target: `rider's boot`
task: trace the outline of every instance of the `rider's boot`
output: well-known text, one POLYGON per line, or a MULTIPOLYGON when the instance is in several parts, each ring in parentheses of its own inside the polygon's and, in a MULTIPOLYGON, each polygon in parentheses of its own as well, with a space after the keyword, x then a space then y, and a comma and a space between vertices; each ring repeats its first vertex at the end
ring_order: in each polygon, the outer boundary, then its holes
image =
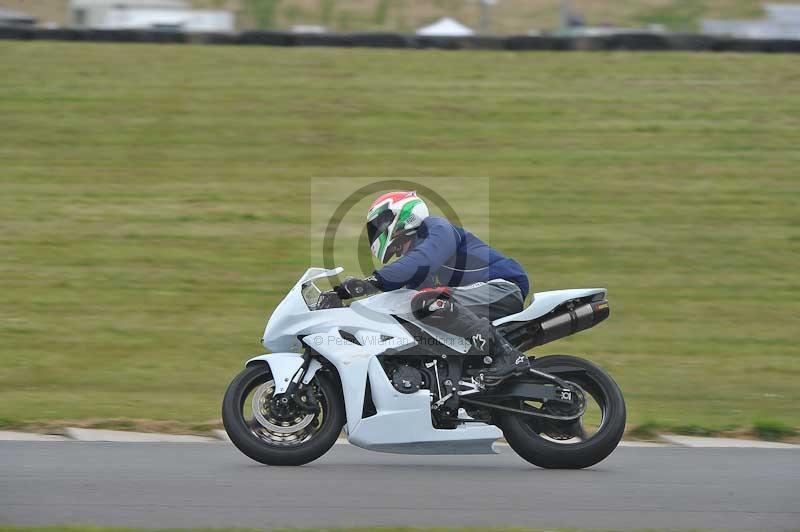
POLYGON ((530 362, 527 356, 515 348, 498 332, 494 331, 493 338, 494 336, 492 362, 490 366, 483 374, 484 382, 488 385, 496 385, 510 377, 520 375, 529 371, 530 367, 530 362))

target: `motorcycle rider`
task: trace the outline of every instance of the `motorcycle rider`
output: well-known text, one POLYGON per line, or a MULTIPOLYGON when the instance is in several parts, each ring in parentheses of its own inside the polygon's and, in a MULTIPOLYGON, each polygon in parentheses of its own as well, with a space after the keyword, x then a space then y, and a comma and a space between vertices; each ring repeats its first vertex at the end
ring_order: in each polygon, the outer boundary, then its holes
POLYGON ((430 326, 470 340, 472 352, 483 353, 492 358, 490 366, 483 376, 487 384, 497 383, 510 376, 523 373, 530 368, 528 358, 509 343, 491 324, 492 320, 521 311, 530 287, 526 273, 518 262, 506 257, 463 228, 455 226, 444 218, 430 215, 426 203, 413 190, 384 193, 372 203, 367 215, 367 234, 373 254, 384 264, 397 255, 399 259, 381 268, 365 279, 347 277, 335 290, 343 300, 403 288, 420 290, 411 302, 414 316, 430 326))

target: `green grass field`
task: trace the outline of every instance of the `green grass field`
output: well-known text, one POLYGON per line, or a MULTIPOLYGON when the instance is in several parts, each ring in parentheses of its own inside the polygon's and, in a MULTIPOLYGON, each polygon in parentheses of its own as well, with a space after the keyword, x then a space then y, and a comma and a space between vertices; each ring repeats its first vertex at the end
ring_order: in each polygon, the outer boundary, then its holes
MULTIPOLYGON (((268 529, 272 532, 591 532, 619 532, 611 529, 536 529, 517 527, 495 527, 489 528, 465 527, 402 527, 369 527, 347 528, 292 528, 268 529)), ((158 532, 255 532, 262 529, 222 528, 208 528, 204 529, 192 528, 170 529, 143 529, 115 527, 75 525, 59 526, 16 526, 0 525, 0 532, 158 532)), ((660 529, 646 529, 641 532, 659 532, 660 529)), ((702 532, 701 529, 691 529, 691 532, 702 532)), ((627 532, 636 532, 634 529, 627 532)))
MULTIPOLYGON (((340 528, 310 529, 306 528, 272 529, 272 532, 541 532, 541 529, 522 528, 518 527, 486 528, 418 527, 371 527, 367 528, 340 528)), ((239 528, 219 529, 140 529, 116 527, 81 526, 8 526, 0 525, 0 532, 142 532, 146 530, 150 532, 174 532, 178 531, 189 532, 255 532, 260 529, 243 529, 239 528)), ((555 530, 551 529, 545 532, 582 532, 576 529, 561 529, 555 530)), ((613 532, 608 530, 593 529, 593 532, 613 532)), ((656 532, 654 529, 648 532, 656 532)))
MULTIPOLYGON (((322 200, 313 214, 309 206, 323 177, 414 177, 431 188, 439 186, 496 247, 520 260, 529 270, 535 290, 590 286, 608 286, 613 316, 598 328, 541 348, 540 353, 582 353, 610 370, 625 391, 631 424, 698 432, 760 425, 779 428, 800 426, 800 348, 797 340, 800 243, 800 65, 794 56, 654 53, 488 53, 0 42, 0 421, 11 428, 89 419, 129 427, 148 419, 158 426, 200 429, 217 420, 221 394, 246 357, 261 352, 257 342, 271 309, 310 263, 312 223, 336 205, 322 200), (488 200, 444 177, 473 176, 490 191, 488 200)), ((343 223, 354 242, 362 212, 352 211, 343 223)))

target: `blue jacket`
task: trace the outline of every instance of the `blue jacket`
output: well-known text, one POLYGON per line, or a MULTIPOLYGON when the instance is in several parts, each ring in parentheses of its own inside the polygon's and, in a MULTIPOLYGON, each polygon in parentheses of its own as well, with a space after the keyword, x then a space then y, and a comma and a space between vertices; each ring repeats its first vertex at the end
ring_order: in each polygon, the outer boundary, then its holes
POLYGON ((404 256, 374 273, 382 290, 393 290, 405 287, 415 289, 440 286, 464 286, 479 282, 485 282, 495 279, 503 279, 515 283, 520 289, 524 299, 529 291, 529 282, 525 271, 519 263, 503 255, 463 228, 452 225, 449 221, 441 217, 429 216, 423 221, 416 234, 416 240, 411 248, 404 256))

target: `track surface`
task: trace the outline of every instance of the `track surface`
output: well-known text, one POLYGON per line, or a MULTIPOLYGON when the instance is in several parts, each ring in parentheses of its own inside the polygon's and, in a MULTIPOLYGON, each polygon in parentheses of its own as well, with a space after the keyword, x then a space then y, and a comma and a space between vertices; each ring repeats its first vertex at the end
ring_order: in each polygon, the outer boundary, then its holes
POLYGON ((338 445, 318 462, 298 468, 264 467, 250 461, 229 444, 141 444, 65 442, 0 442, 0 523, 27 524, 97 524, 153 527, 226 526, 274 527, 283 526, 394 525, 519 525, 539 527, 687 528, 781 530, 800 527, 800 452, 789 450, 737 449, 620 448, 602 464, 585 471, 547 471, 528 465, 504 446, 499 456, 423 457, 371 453, 348 445, 338 445))

